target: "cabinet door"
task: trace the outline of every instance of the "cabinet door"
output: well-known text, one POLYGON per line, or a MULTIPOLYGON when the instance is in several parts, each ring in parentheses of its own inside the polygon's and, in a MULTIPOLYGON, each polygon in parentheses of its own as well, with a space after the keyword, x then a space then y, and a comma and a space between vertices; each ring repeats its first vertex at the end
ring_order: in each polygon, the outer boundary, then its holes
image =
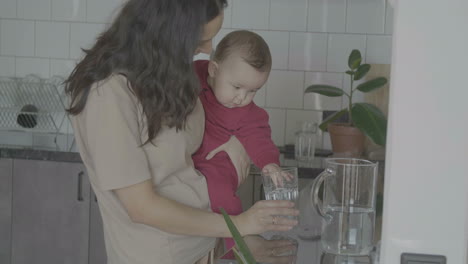
POLYGON ((256 174, 251 174, 253 175, 249 175, 253 178, 254 182, 254 192, 253 203, 254 203, 260 200, 265 200, 265 197, 263 187, 262 179, 260 175, 256 174))
POLYGON ((20 160, 14 160, 13 165, 13 197, 12 252, 12 264, 27 264, 36 263, 59 264, 79 264, 88 263, 88 254, 90 190, 89 182, 83 164, 73 163, 40 161, 20 160))
POLYGON ((12 159, 0 159, 0 263, 10 264, 11 242, 11 226, 12 210, 11 212, 12 204, 12 159))
POLYGON ((89 241, 90 245, 89 250, 89 264, 103 264, 107 263, 107 259, 104 239, 102 218, 99 210, 98 201, 94 193, 91 191, 90 219, 90 234, 89 241))

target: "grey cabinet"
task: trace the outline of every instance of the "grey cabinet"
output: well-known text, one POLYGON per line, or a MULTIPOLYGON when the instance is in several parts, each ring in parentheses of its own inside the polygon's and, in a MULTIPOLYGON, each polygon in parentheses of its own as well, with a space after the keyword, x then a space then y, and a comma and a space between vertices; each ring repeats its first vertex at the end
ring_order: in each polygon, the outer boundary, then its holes
POLYGON ((254 203, 260 200, 265 200, 265 197, 263 189, 262 180, 261 176, 258 174, 252 174, 254 175, 249 175, 253 178, 254 184, 253 183, 254 187, 253 202, 254 203))
POLYGON ((104 239, 103 232, 103 227, 101 215, 99 210, 98 201, 94 193, 91 192, 90 217, 89 247, 89 264, 107 264, 107 259, 104 239))
POLYGON ((253 204, 253 193, 254 189, 253 182, 253 176, 252 178, 250 174, 246 179, 239 187, 237 191, 237 194, 241 200, 243 211, 248 210, 253 204))
POLYGON ((11 243, 11 235, 12 193, 12 159, 0 159, 0 263, 4 263, 6 264, 10 263, 11 243))
POLYGON ((13 165, 14 184, 12 189, 14 194, 12 216, 12 243, 11 264, 45 263, 50 264, 82 264, 88 262, 88 249, 90 205, 90 185, 83 165, 76 163, 24 160, 14 160, 13 165))

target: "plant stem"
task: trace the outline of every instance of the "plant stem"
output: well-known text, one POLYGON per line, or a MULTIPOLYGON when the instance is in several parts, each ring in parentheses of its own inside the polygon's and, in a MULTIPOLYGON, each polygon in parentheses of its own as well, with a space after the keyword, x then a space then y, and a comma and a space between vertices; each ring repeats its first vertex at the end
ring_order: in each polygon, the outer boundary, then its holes
POLYGON ((353 121, 351 112, 352 104, 352 99, 354 91, 353 88, 353 76, 350 76, 350 96, 347 98, 349 98, 348 113, 348 120, 351 126, 352 124, 353 126, 353 121))

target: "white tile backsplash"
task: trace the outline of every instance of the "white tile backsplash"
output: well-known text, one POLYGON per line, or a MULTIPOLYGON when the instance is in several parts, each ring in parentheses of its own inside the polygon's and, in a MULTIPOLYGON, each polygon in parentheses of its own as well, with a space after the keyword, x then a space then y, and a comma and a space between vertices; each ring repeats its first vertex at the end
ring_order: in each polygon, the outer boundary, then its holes
POLYGON ((224 15, 223 28, 230 28, 232 24, 232 6, 233 0, 228 0, 228 5, 226 9, 224 11, 224 15))
POLYGON ((270 15, 270 23, 269 28, 272 30, 302 31, 305 31, 307 27, 307 14, 308 0, 290 0, 286 1, 282 0, 271 0, 270 15))
POLYGON ((267 83, 266 100, 266 106, 269 107, 289 108, 298 109, 303 109, 303 92, 304 76, 304 72, 296 71, 283 71, 273 70, 270 75, 269 79, 267 83))
POLYGON ((232 28, 255 29, 266 30, 269 26, 270 4, 270 0, 235 0, 232 4, 232 28))
POLYGON ((221 40, 224 37, 231 32, 235 30, 231 29, 226 29, 222 28, 218 33, 213 40, 213 50, 215 50, 215 48, 217 45, 221 40))
POLYGON ((104 30, 106 24, 82 23, 71 23, 70 50, 70 58, 74 59, 78 59, 83 55, 82 48, 89 49, 94 44, 96 39, 100 33, 104 30))
MULTIPOLYGON (((285 144, 294 144, 295 140, 295 136, 296 132, 300 131, 303 121, 313 122, 317 124, 317 125, 321 122, 322 118, 322 111, 292 110, 287 110, 286 117, 286 127, 285 144)), ((321 131, 317 130, 316 139, 316 147, 320 148, 322 145, 322 135, 321 131)))
POLYGON ((17 10, 18 18, 28 19, 47 20, 51 19, 51 0, 17 0, 17 10))
POLYGON ((120 9, 119 7, 126 1, 122 0, 88 0, 86 5, 87 15, 87 21, 95 23, 110 23, 120 9))
POLYGON ((70 24, 62 22, 47 22, 37 21, 36 24, 36 32, 35 37, 36 41, 35 45, 36 53, 35 51, 36 56, 40 57, 61 58, 69 58, 70 38, 70 24))
POLYGON ((267 87, 266 83, 261 89, 257 91, 255 96, 254 99, 255 104, 261 107, 264 107, 266 103, 266 93, 267 87))
POLYGON ((3 77, 8 77, 15 76, 15 58, 13 57, 0 56, 0 76, 3 77))
POLYGON ((77 62, 73 60, 72 60, 51 59, 50 62, 50 77, 55 76, 60 76, 64 78, 68 77, 68 76, 74 68, 75 67, 77 62))
POLYGON ((26 20, 2 20, 0 24, 0 55, 23 56, 34 56, 35 42, 34 38, 35 34, 35 22, 26 20))
POLYGON ((372 35, 368 35, 367 38, 366 53, 366 57, 365 62, 371 64, 390 64, 392 55, 392 36, 372 35))
POLYGON ((5 131, 0 131, 0 145, 4 145, 25 146, 31 146, 33 143, 33 138, 32 134, 28 133, 24 133, 5 131))
POLYGON ((272 130, 272 139, 276 145, 280 146, 284 145, 285 136, 286 120, 286 110, 284 109, 272 108, 265 108, 269 115, 269 123, 272 130))
POLYGON ((52 20, 59 21, 73 21, 82 22, 86 21, 86 0, 52 0, 52 7, 51 12, 52 20))
MULTIPOLYGON (((271 50, 273 62, 271 75, 266 85, 257 94, 254 100, 256 104, 267 109, 270 114, 274 140, 277 145, 292 143, 296 123, 311 118, 319 119, 323 110, 339 110, 343 104, 341 98, 332 98, 310 94, 304 94, 304 88, 313 83, 325 83, 349 89, 349 81, 342 72, 347 69, 347 58, 351 50, 356 48, 360 50, 367 63, 389 63, 391 59, 391 36, 393 29, 393 8, 383 0, 228 0, 223 28, 213 41, 215 46, 222 37, 233 30, 246 29, 255 31, 265 39, 271 50)), ((24 76, 32 73, 44 78, 59 75, 66 78, 83 55, 81 48, 90 48, 94 43, 96 38, 107 26, 115 16, 124 0, 0 0, 0 76, 24 76)), ((317 147, 329 148, 326 137, 319 133, 317 147)), ((195 57, 207 59, 209 55, 200 55, 195 57)))
MULTIPOLYGON (((314 93, 308 93, 304 95, 304 108, 312 110, 340 110, 342 103, 342 97, 329 97, 314 93)), ((304 90, 309 86, 315 84, 320 84, 331 85, 339 88, 343 88, 343 74, 339 73, 319 72, 307 72, 305 76, 305 85, 304 90)))
POLYGON ((0 12, 0 18, 16 18, 17 10, 17 0, 0 0, 0 7, 1 5, 0 12))
POLYGON ((385 0, 352 0, 348 1, 347 8, 347 33, 358 33, 379 34, 384 34, 385 12, 385 0))
POLYGON ((279 70, 288 70, 288 61, 289 39, 289 32, 283 31, 254 31, 264 38, 268 45, 270 49, 272 56, 272 69, 279 70))
POLYGON ((49 59, 39 58, 31 58, 19 57, 17 58, 16 59, 16 77, 23 77, 30 74, 34 74, 41 78, 49 78, 50 74, 50 61, 49 59))
POLYGON ((326 71, 327 55, 327 40, 328 36, 324 33, 301 33, 291 32, 290 35, 289 65, 289 69, 295 70, 308 71, 326 71))
POLYGON ((389 35, 393 34, 393 27, 394 19, 393 21, 394 13, 394 9, 392 5, 387 2, 386 4, 386 8, 385 25, 385 34, 389 34, 389 35))
MULTIPOLYGON (((350 94, 351 90, 351 80, 349 75, 344 74, 343 83, 343 90, 349 94, 350 94)), ((360 90, 356 90, 353 94, 352 103, 360 102, 364 102, 364 97, 365 97, 364 93, 359 91, 360 90)), ((349 106, 349 102, 348 97, 343 97, 342 104, 342 108, 346 108, 349 106)), ((360 84, 366 81, 365 79, 362 79, 357 81, 353 81, 353 87, 355 88, 360 84)))
POLYGON ((366 41, 366 35, 346 34, 330 34, 328 41, 327 66, 327 71, 332 72, 344 72, 349 69, 348 66, 348 59, 349 55, 353 49, 359 49, 364 60, 365 59, 366 41))
POLYGON ((335 32, 337 33, 346 31, 346 0, 309 0, 308 13, 308 31, 315 32, 335 32))

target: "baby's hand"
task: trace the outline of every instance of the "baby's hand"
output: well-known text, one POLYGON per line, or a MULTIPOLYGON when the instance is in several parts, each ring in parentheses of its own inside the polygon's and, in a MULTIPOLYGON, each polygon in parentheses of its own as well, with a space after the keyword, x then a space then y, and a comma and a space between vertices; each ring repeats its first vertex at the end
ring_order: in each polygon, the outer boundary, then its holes
POLYGON ((268 174, 271 177, 274 184, 281 187, 283 186, 283 181, 285 180, 289 181, 293 179, 293 176, 286 172, 282 171, 280 167, 276 164, 272 163, 265 165, 262 171, 264 174, 268 174))

